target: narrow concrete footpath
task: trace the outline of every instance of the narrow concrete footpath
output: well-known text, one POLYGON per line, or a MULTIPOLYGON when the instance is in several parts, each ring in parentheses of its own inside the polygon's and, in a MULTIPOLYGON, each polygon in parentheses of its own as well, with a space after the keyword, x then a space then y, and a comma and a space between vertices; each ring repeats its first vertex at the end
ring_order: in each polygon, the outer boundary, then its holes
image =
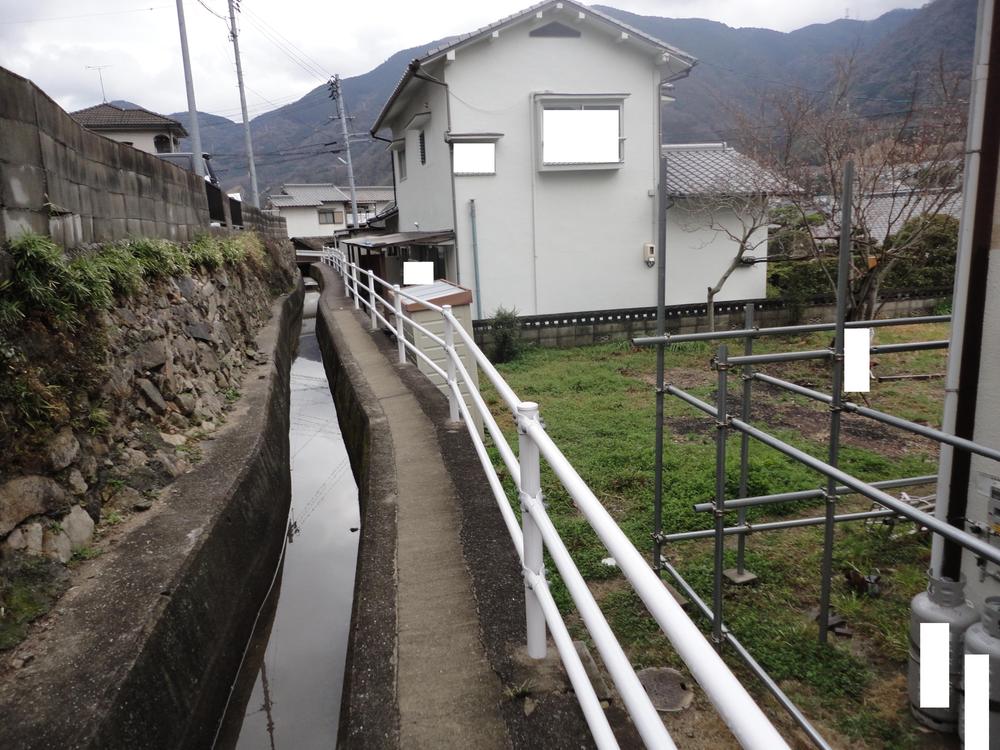
POLYGON ((335 323, 354 361, 360 367, 387 420, 395 457, 397 496, 397 592, 397 692, 400 748, 505 748, 510 745, 499 711, 501 684, 488 661, 480 639, 479 618, 459 535, 461 520, 454 487, 440 455, 435 428, 393 366, 379 350, 338 282, 324 291, 335 323))

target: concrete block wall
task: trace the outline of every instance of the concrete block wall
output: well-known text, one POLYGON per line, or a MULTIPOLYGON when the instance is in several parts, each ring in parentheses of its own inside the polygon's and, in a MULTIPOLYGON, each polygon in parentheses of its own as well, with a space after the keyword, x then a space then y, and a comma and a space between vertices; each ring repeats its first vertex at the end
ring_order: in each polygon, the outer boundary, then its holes
POLYGON ((263 238, 268 238, 280 242, 288 241, 288 236, 285 218, 267 213, 244 203, 242 207, 242 216, 244 229, 257 232, 263 238))
MULTIPOLYGON (((130 236, 159 237, 184 243, 211 226, 204 179, 157 157, 111 140, 83 128, 32 82, 0 67, 0 244, 29 231, 49 236, 68 249, 86 243, 114 241, 130 236)), ((253 228, 278 236, 271 217, 257 221, 253 228)))

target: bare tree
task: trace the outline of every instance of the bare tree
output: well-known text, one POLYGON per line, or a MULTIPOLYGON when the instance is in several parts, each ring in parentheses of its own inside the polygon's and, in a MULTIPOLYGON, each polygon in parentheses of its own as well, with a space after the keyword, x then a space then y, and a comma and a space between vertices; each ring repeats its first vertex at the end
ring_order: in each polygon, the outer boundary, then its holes
MULTIPOLYGON (((762 96, 759 113, 740 113, 736 119, 741 145, 753 158, 770 169, 783 182, 800 186, 802 190, 789 192, 788 201, 797 224, 807 225, 806 217, 820 210, 828 221, 808 234, 808 248, 817 260, 829 255, 842 231, 851 231, 852 245, 850 319, 873 318, 880 310, 879 294, 882 281, 895 264, 914 261, 938 215, 956 213, 960 194, 961 145, 965 128, 965 105, 958 95, 962 81, 939 70, 933 75, 925 75, 904 100, 876 101, 853 94, 854 60, 842 62, 830 90, 821 94, 796 90, 762 96), (851 228, 841 228, 841 176, 848 159, 855 163, 851 228)), ((827 270, 831 290, 836 291, 836 278, 827 270)))

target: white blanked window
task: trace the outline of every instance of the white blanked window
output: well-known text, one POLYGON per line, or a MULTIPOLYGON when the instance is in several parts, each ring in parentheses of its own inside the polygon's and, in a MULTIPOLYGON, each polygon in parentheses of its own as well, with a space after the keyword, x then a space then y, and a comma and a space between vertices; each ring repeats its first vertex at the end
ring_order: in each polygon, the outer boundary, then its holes
POLYGON ((455 142, 453 146, 453 170, 456 175, 492 175, 496 173, 495 148, 496 144, 492 142, 455 142))
POLYGON ((538 99, 538 111, 541 169, 615 168, 624 162, 623 95, 586 99, 562 96, 538 99))

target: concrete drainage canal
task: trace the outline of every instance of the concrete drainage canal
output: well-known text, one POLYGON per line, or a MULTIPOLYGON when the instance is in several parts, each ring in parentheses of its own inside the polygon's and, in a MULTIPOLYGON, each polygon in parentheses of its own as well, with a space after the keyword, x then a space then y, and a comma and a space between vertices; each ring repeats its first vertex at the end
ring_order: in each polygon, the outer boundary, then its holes
POLYGON ((285 549, 269 595, 263 605, 214 746, 247 750, 281 747, 301 749, 335 747, 351 617, 358 542, 359 513, 358 494, 315 335, 315 316, 319 294, 313 281, 308 279, 298 355, 291 368, 290 442, 292 495, 285 549))

